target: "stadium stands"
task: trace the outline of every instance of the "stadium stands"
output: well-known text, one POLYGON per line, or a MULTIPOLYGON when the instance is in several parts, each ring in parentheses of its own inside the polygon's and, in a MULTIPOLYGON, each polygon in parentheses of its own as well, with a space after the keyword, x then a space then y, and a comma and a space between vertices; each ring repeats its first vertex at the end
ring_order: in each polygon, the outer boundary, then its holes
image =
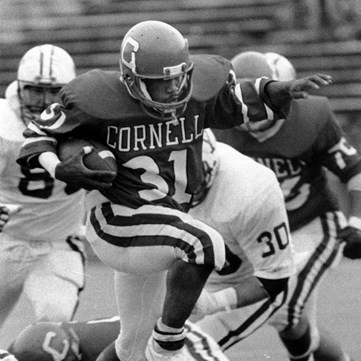
POLYGON ((80 73, 98 67, 105 69, 117 69, 120 42, 126 31, 137 22, 148 19, 167 21, 177 28, 188 38, 193 53, 217 53, 230 58, 240 51, 249 49, 271 51, 276 51, 288 57, 294 64, 300 76, 315 72, 326 72, 334 76, 334 85, 323 90, 330 98, 335 110, 339 112, 361 112, 361 61, 361 41, 353 40, 333 42, 329 41, 315 42, 312 35, 292 30, 289 23, 290 9, 286 0, 132 0, 125 1, 109 0, 54 0, 50 2, 45 0, 3 0, 0 10, 0 96, 3 96, 6 85, 15 78, 15 71, 18 61, 25 51, 31 47, 40 43, 52 43, 62 47, 72 54, 78 67, 80 73))

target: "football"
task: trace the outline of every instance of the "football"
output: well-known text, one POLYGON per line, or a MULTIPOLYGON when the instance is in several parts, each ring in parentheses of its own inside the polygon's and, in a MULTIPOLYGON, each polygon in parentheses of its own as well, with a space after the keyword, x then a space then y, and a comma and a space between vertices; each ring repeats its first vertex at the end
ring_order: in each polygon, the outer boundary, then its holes
POLYGON ((79 153, 83 147, 87 146, 91 146, 94 150, 88 154, 84 155, 83 160, 84 166, 92 170, 111 171, 117 172, 117 165, 115 157, 111 150, 105 145, 97 141, 89 139, 77 138, 72 138, 67 140, 63 141, 58 144, 58 156, 61 161, 66 160, 70 158, 77 153, 79 153))

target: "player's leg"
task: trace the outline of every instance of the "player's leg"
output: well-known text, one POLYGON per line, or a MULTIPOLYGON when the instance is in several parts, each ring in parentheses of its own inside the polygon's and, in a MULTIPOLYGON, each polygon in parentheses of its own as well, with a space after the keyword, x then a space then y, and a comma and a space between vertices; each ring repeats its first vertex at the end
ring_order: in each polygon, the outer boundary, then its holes
POLYGON ((291 328, 289 328, 285 331, 279 331, 279 337, 286 348, 288 352, 290 360, 306 361, 310 360, 313 351, 317 349, 320 340, 316 321, 316 291, 309 298, 296 324, 291 328))
POLYGON ((115 272, 115 292, 120 320, 120 332, 116 342, 116 352, 121 361, 130 360, 139 361, 144 360, 144 353, 154 325, 161 314, 165 291, 166 270, 161 272, 154 272, 147 275, 135 275, 119 272, 115 272))
POLYGON ((24 287, 24 292, 32 303, 34 310, 36 321, 56 321, 61 322, 71 320, 77 308, 79 300, 79 295, 84 286, 84 278, 85 258, 83 252, 82 245, 79 240, 69 237, 70 238, 62 243, 48 242, 38 243, 33 252, 39 252, 43 254, 38 264, 26 281, 24 287))
POLYGON ((286 293, 281 292, 272 303, 270 300, 263 300, 250 305, 229 311, 222 311, 205 317, 196 323, 199 327, 212 337, 221 347, 223 351, 227 350, 250 335, 268 321, 268 320, 286 300, 286 293))
POLYGON ((3 233, 0 236, 0 328, 2 327, 18 300, 22 292, 25 279, 31 271, 36 261, 31 256, 28 250, 28 246, 26 242, 16 240, 3 233))
POLYGON ((318 341, 317 343, 313 343, 318 346, 314 348, 313 355, 314 361, 349 361, 350 357, 346 354, 338 340, 335 339, 331 334, 331 333, 317 324, 317 314, 318 286, 312 293, 306 304, 303 312, 309 320, 309 328, 312 340, 317 339, 318 341))
MULTIPOLYGON (((316 219, 298 231, 292 233, 298 261, 298 276, 291 278, 290 297, 286 305, 270 322, 279 332, 280 337, 290 355, 290 359, 307 359, 311 353, 321 347, 320 338, 316 317, 317 301, 317 292, 320 282, 325 278, 329 271, 337 265, 340 259, 341 251, 340 245, 337 239, 337 230, 345 226, 345 217, 339 212, 330 212, 316 219)), ((327 356, 324 360, 344 360, 339 342, 329 340, 327 347, 327 356)), ((321 335, 325 343, 326 334, 321 335)))
MULTIPOLYGON (((219 269, 223 266, 225 254, 223 239, 216 231, 182 212, 158 206, 145 206, 135 210, 120 206, 108 204, 102 207, 96 207, 91 211, 87 229, 87 238, 98 256, 103 262, 117 271, 136 276, 147 277, 153 273, 169 270, 165 300, 162 316, 156 323, 148 349, 158 357, 158 353, 154 348, 165 353, 175 354, 175 350, 181 350, 185 341, 184 322, 188 318, 201 291, 211 271, 215 268, 219 269)), ((121 286, 118 293, 121 300, 121 286)), ((127 361, 127 356, 123 356, 123 361, 127 361)))

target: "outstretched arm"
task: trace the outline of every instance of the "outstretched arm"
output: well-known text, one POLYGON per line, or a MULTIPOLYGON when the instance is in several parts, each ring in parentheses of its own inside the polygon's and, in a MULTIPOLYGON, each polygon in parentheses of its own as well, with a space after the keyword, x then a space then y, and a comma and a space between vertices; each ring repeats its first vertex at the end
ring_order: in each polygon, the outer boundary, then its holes
POLYGON ((265 90, 266 96, 268 96, 270 102, 275 108, 282 109, 287 115, 289 110, 291 99, 298 99, 307 98, 309 94, 312 90, 316 90, 323 86, 329 86, 332 82, 332 77, 328 75, 324 74, 315 74, 303 78, 289 81, 272 81, 267 84, 265 90))

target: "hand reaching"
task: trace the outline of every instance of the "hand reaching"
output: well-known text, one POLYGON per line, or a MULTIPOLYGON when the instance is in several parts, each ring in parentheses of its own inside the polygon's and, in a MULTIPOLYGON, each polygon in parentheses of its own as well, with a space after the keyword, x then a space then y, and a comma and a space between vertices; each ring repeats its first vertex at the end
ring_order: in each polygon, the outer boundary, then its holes
POLYGON ((324 74, 315 74, 313 75, 287 82, 285 83, 289 83, 289 92, 290 96, 294 99, 307 98, 310 91, 318 89, 322 86, 326 86, 332 83, 332 77, 328 75, 324 74))
POLYGON ((267 84, 265 93, 267 94, 271 103, 270 104, 271 108, 282 118, 287 117, 290 107, 291 99, 298 99, 307 98, 310 91, 318 89, 322 86, 326 86, 332 83, 332 77, 324 74, 315 74, 303 78, 289 81, 272 81, 267 84))
POLYGON ((83 188, 88 190, 97 189, 99 190, 111 187, 114 179, 116 175, 116 173, 112 171, 105 171, 91 170, 85 167, 83 161, 84 155, 88 154, 93 151, 91 147, 84 147, 80 152, 76 154, 72 157, 63 161, 56 166, 55 171, 55 178, 69 184, 83 188))

